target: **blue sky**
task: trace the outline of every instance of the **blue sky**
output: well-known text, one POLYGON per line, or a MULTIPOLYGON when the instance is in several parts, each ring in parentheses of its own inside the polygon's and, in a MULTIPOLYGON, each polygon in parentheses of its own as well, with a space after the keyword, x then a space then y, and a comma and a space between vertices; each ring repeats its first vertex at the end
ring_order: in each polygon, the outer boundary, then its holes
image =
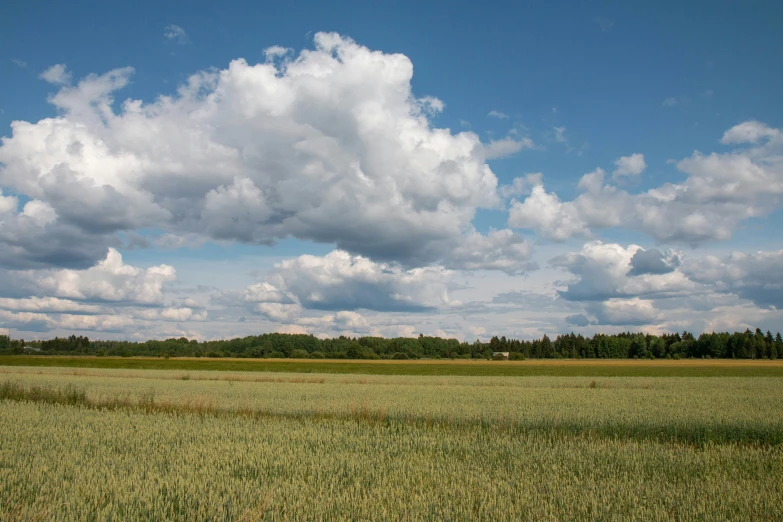
POLYGON ((783 6, 779 2, 728 2, 337 3, 287 3, 270 7, 251 3, 4 3, 0 13, 0 235, 0 324, 33 338, 84 332, 93 337, 134 338, 180 336, 211 338, 274 331, 390 336, 429 333, 468 339, 496 334, 522 338, 567 331, 647 331, 779 328, 783 298, 783 236, 781 232, 783 91, 783 6), (275 67, 271 78, 259 74, 263 67, 275 67), (427 150, 409 148, 412 139, 427 150))

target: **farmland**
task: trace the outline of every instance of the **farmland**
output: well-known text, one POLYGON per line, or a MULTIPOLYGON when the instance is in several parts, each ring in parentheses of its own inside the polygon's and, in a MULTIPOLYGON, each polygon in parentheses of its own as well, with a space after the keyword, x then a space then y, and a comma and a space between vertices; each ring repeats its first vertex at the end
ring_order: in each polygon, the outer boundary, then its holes
POLYGON ((664 360, 572 359, 542 359, 523 361, 441 360, 434 359, 412 361, 322 360, 180 357, 168 359, 157 357, 36 356, 20 355, 0 356, 0 366, 18 366, 158 370, 277 372, 342 374, 465 376, 584 376, 609 377, 614 376, 741 377, 772 376, 783 377, 783 360, 737 360, 715 359, 664 360))
MULTIPOLYGON (((377 368, 395 368, 390 374, 263 371, 221 371, 172 367, 162 369, 0 366, 0 519, 123 520, 403 520, 638 519, 661 520, 781 519, 783 487, 783 381, 776 363, 623 362, 612 366, 585 362, 533 364, 523 363, 452 364, 459 368, 539 368, 540 375, 398 375, 393 362, 374 363, 377 368), (680 377, 622 373, 624 368, 707 369, 730 376, 680 377), (589 372, 584 375, 548 375, 544 372, 557 366, 589 372), (767 370, 756 377, 731 376, 735 368, 767 370), (595 368, 618 371, 613 375, 589 374, 595 368)), ((450 362, 410 362, 408 367, 431 369, 450 362)))

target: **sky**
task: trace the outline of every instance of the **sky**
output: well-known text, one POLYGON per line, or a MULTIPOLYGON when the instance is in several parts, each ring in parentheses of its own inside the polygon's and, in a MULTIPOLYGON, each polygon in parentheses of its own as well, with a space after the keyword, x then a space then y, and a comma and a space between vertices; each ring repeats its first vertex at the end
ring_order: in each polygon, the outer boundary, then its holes
POLYGON ((525 339, 570 332, 581 333, 782 330, 783 298, 783 4, 777 1, 715 2, 356 2, 260 4, 256 2, 3 2, 0 13, 0 330, 27 339, 84 334, 91 338, 140 340, 176 337, 204 340, 277 332, 386 337, 432 335, 471 341, 495 335, 525 339))

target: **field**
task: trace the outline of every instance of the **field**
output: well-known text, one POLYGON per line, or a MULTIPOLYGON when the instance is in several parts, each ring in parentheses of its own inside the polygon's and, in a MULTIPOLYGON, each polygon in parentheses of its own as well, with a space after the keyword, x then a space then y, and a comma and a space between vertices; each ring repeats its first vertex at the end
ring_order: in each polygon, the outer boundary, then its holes
MULTIPOLYGON (((226 371, 171 367, 165 370, 16 366, 0 367, 0 520, 777 520, 783 519, 783 380, 777 363, 709 361, 630 361, 612 365, 585 361, 538 364, 522 363, 423 362, 374 364, 394 371, 378 375, 328 372, 226 371), (437 368, 450 365, 463 369, 521 368, 544 375, 398 375, 400 368, 437 368), (546 375, 557 368, 586 374, 546 375)), ((369 364, 340 362, 330 370, 369 364)), ((131 359, 164 363, 190 361, 131 359)), ((100 362, 130 360, 94 358, 100 362)), ((221 360, 223 364, 253 363, 221 360)))
POLYGON ((0 356, 0 366, 27 366, 84 368, 213 371, 324 373, 379 375, 530 376, 544 375, 557 376, 676 376, 680 377, 737 376, 774 376, 783 377, 783 360, 727 360, 723 359, 705 360, 626 360, 620 359, 598 360, 594 359, 578 360, 536 359, 524 361, 443 360, 417 360, 413 361, 321 360, 205 358, 100 357, 86 356, 23 356, 0 356))

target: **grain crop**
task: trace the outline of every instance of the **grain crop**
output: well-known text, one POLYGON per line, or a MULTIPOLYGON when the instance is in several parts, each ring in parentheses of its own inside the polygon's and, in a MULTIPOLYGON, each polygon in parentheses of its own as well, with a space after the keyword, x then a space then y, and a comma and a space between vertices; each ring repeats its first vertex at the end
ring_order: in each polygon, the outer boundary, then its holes
POLYGON ((783 518, 783 420, 783 378, 545 377, 442 377, 158 371, 56 368, 0 367, 0 504, 0 520, 691 520, 778 520, 783 518))

